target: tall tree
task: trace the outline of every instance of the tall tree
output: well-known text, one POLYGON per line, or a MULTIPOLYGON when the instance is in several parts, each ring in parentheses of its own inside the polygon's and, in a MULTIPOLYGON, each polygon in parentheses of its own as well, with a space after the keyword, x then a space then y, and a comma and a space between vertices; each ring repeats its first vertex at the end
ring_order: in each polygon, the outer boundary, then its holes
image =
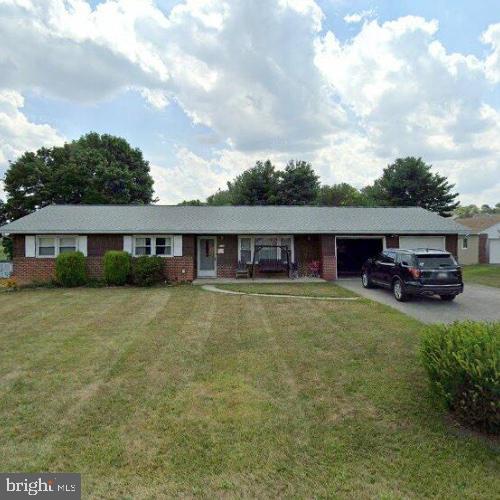
POLYGON ((278 200, 279 174, 269 160, 264 162, 258 161, 255 166, 245 171, 241 174, 232 182, 228 182, 228 188, 234 205, 272 205, 276 204, 278 200))
POLYGON ((83 204, 99 203, 106 204, 150 203, 153 199, 153 180, 150 174, 149 163, 144 160, 142 153, 139 149, 131 147, 125 139, 105 134, 90 133, 61 147, 42 148, 35 152, 27 152, 10 165, 6 173, 4 185, 7 194, 6 213, 8 219, 16 219, 46 205, 54 203, 83 204))
POLYGON ((338 184, 321 186, 316 201, 318 205, 323 206, 368 206, 368 200, 366 196, 362 194, 359 190, 347 183, 340 183, 338 184))
POLYGON ((447 178, 431 171, 432 166, 425 163, 421 158, 409 157, 398 159, 392 164, 385 168, 382 176, 374 182, 373 186, 366 187, 363 192, 373 199, 375 204, 389 206, 419 206, 439 213, 444 216, 450 216, 460 203, 456 199, 459 193, 452 193, 453 185, 448 183, 447 178))
POLYGON ((220 190, 220 188, 217 192, 211 195, 207 199, 207 205, 215 206, 219 206, 232 205, 232 193, 228 190, 220 190))
POLYGON ((319 178, 308 162, 303 161, 291 160, 286 166, 284 171, 280 172, 280 179, 277 197, 277 203, 283 205, 309 205, 314 203, 317 197, 320 185, 319 178))

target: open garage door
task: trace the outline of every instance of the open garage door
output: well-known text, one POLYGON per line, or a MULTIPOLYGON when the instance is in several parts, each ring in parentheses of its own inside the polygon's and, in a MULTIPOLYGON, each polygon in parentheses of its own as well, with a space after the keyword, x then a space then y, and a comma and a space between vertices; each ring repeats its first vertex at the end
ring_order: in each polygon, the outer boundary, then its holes
POLYGON ((339 237, 336 239, 337 251, 337 273, 339 277, 356 276, 360 275, 363 263, 369 258, 375 256, 383 250, 383 238, 345 238, 339 237))
POLYGON ((426 248, 433 249, 441 250, 445 250, 445 236, 399 236, 399 248, 404 249, 426 248))

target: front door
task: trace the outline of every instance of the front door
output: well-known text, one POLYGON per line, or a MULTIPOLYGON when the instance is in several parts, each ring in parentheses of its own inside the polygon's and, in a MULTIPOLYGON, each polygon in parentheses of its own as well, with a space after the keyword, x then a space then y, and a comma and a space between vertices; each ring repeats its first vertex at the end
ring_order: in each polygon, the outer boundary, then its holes
POLYGON ((198 238, 198 272, 197 270, 198 277, 217 277, 217 265, 216 242, 216 237, 203 236, 198 238))

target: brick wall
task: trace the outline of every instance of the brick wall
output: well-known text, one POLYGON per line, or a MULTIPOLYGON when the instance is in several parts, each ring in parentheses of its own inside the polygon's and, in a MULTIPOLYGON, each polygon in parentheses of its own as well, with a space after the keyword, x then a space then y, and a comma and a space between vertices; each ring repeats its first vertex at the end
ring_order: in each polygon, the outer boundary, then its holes
POLYGON ((224 278, 235 278, 236 274, 238 259, 238 240, 237 235, 222 235, 217 237, 217 250, 223 248, 224 252, 221 254, 217 253, 217 277, 224 278))
POLYGON ((399 248, 399 236, 397 235, 389 235, 387 236, 386 237, 386 247, 389 248, 399 248))
POLYGON ((332 280, 336 279, 336 270, 335 239, 335 235, 320 235, 320 246, 321 268, 321 278, 328 280, 332 280))
POLYGON ((488 246, 488 235, 486 234, 480 234, 479 237, 479 259, 478 259, 480 264, 485 264, 489 263, 488 246))
POLYGON ((458 235, 446 235, 445 238, 445 246, 446 250, 452 254, 457 258, 458 256, 458 235))
MULTIPOLYGON (((25 237, 20 235, 14 235, 13 240, 13 277, 21 283, 27 283, 35 281, 51 281, 55 276, 55 258, 25 258, 25 237)), ((88 256, 86 260, 87 274, 92 279, 103 277, 103 257, 107 250, 123 250, 123 237, 119 235, 89 235, 87 243, 88 256)), ((183 257, 165 258, 165 278, 170 281, 190 281, 194 280, 195 258, 194 244, 195 236, 183 236, 183 257)))

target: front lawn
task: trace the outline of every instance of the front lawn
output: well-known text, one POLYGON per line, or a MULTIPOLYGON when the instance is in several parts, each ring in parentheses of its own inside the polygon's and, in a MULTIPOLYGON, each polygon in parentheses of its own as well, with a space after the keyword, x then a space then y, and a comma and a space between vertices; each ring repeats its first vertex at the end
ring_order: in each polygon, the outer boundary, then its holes
POLYGON ((465 283, 469 282, 474 283, 496 287, 500 287, 500 265, 496 264, 479 264, 477 265, 471 265, 463 266, 463 278, 465 283))
POLYGON ((241 283, 220 285, 216 285, 218 288, 247 293, 268 294, 276 294, 297 296, 320 297, 352 297, 356 295, 350 291, 327 282, 323 283, 247 283, 243 280, 241 283))
POLYGON ((425 377, 416 357, 420 323, 390 308, 369 301, 333 302, 228 295, 206 292, 198 287, 182 286, 173 288, 41 290, 0 293, 0 471, 81 471, 84 498, 162 498, 175 496, 310 497, 395 498, 408 497, 495 498, 500 488, 498 448, 491 441, 455 427, 430 399, 425 377))

